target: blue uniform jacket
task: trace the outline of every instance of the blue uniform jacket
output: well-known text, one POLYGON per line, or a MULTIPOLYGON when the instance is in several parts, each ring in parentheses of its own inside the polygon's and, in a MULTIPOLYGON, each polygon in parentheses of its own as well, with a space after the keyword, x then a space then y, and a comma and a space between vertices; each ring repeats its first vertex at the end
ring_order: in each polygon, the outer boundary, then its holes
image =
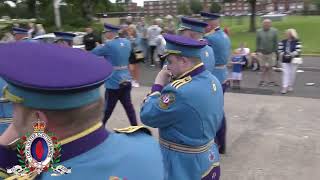
MULTIPOLYGON (((205 38, 208 42, 209 45, 213 50, 215 58, 215 65, 226 65, 230 56, 231 50, 231 43, 229 37, 220 29, 216 29, 216 31, 205 36, 205 38)), ((214 70, 214 74, 219 80, 222 84, 227 78, 227 69, 226 67, 224 68, 217 68, 214 70)))
POLYGON ((209 47, 208 45, 203 48, 202 49, 201 55, 201 59, 204 64, 205 68, 210 72, 212 73, 214 72, 215 64, 215 60, 214 53, 212 49, 211 47, 210 49, 210 45, 209 47))
MULTIPOLYGON (((13 106, 11 102, 7 102, 2 100, 0 100, 0 136, 3 133, 8 126, 11 121, 13 109, 13 106)), ((0 79, 0 97, 2 97, 3 96, 2 91, 2 89, 6 86, 6 82, 1 78, 0 79)))
POLYGON ((100 56, 104 56, 107 60, 109 60, 114 68, 112 75, 107 79, 105 85, 107 89, 119 89, 119 85, 124 82, 131 81, 132 78, 128 69, 129 59, 131 51, 131 45, 130 41, 124 38, 116 38, 112 40, 107 42, 102 46, 99 46, 92 50, 91 52, 96 55, 100 56), (121 67, 120 69, 118 68, 121 67))
MULTIPOLYGON (((164 171, 161 152, 158 142, 151 136, 141 129, 132 130, 131 127, 123 129, 116 133, 108 133, 107 137, 101 140, 102 132, 107 133, 104 127, 100 126, 100 128, 92 133, 98 133, 93 136, 84 132, 85 136, 81 137, 77 137, 79 134, 67 139, 76 139, 65 144, 63 142, 68 140, 61 141, 62 145, 61 156, 61 163, 58 164, 71 169, 71 173, 58 176, 51 176, 52 172, 42 172, 37 178, 41 180, 68 180, 72 179, 83 180, 94 179, 117 180, 164 180, 164 171), (68 159, 63 161, 65 155, 69 155, 68 159), (98 140, 99 139, 102 141, 95 144, 98 140)), ((4 162, 0 162, 0 180, 1 178, 1 165, 5 164, 4 162)), ((4 148, 0 146, 0 152, 4 152, 1 148, 4 148)), ((16 150, 12 152, 16 155, 16 150)), ((20 163, 16 162, 16 166, 20 163)), ((0 154, 1 157, 4 154, 0 154)))
MULTIPOLYGON (((200 66, 195 69, 181 79, 175 81, 164 87, 161 92, 154 92, 147 97, 141 109, 141 120, 144 124, 155 128, 159 128, 159 133, 160 139, 185 146, 196 147, 204 145, 213 140, 217 132, 220 127, 223 114, 223 97, 222 88, 219 82, 211 73, 200 66)), ((217 147, 214 143, 209 149, 204 152, 193 154, 185 153, 172 150, 162 145, 162 150, 166 173, 165 179, 172 180, 182 179, 185 180, 199 180, 220 160, 217 147)))

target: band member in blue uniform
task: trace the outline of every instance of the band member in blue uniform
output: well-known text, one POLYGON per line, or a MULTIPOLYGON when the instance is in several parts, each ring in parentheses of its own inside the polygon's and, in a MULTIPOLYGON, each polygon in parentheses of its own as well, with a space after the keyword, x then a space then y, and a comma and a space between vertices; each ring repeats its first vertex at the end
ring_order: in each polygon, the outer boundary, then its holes
MULTIPOLYGON (((7 100, 3 98, 0 98, 0 136, 4 131, 7 127, 8 127, 12 120, 12 112, 13 106, 12 108, 12 103, 11 103, 7 100)), ((6 87, 6 83, 1 77, 0 79, 0 88, 1 90, 6 87)), ((0 91, 0 97, 2 97, 2 91, 0 91)))
MULTIPOLYGON (((227 84, 227 75, 228 71, 226 66, 230 57, 231 53, 231 43, 229 38, 221 28, 220 25, 220 20, 219 22, 220 15, 218 14, 203 12, 201 12, 201 16, 203 16, 208 24, 207 31, 208 31, 205 36, 205 38, 208 42, 208 43, 212 48, 214 52, 216 62, 213 74, 217 77, 222 85, 223 89, 224 93, 225 92, 228 85, 227 84)), ((225 153, 226 149, 226 121, 225 116, 223 116, 223 120, 221 128, 218 132, 216 141, 219 146, 219 152, 223 154, 225 153)))
POLYGON ((12 32, 16 41, 27 39, 28 39, 28 30, 26 29, 17 27, 13 27, 12 30, 12 32))
POLYGON ((54 32, 54 34, 56 37, 55 43, 60 45, 62 46, 69 47, 73 47, 73 40, 76 35, 77 34, 65 32, 54 32))
POLYGON ((220 18, 220 15, 212 13, 202 12, 201 11, 201 16, 203 16, 208 24, 207 28, 207 32, 204 37, 207 41, 210 47, 213 49, 215 58, 215 75, 219 80, 224 87, 224 84, 227 79, 227 69, 226 64, 227 64, 231 54, 231 43, 229 37, 221 30, 219 18, 220 18))
MULTIPOLYGON (((14 140, 27 133, 33 133, 33 123, 37 121, 45 122, 46 126, 45 132, 53 132, 62 145, 61 155, 59 164, 71 168, 71 173, 62 175, 58 177, 53 177, 51 172, 43 172, 39 175, 34 171, 27 174, 23 179, 31 179, 35 176, 39 179, 106 179, 110 180, 119 179, 134 179, 163 180, 164 174, 161 152, 158 142, 152 138, 146 128, 137 126, 116 130, 116 133, 107 131, 101 121, 103 117, 104 100, 101 88, 105 81, 112 74, 112 65, 104 59, 87 52, 70 48, 66 48, 52 44, 18 42, 2 45, 0 49, 1 59, 0 76, 4 78, 8 84, 3 95, 6 99, 14 103, 13 113, 14 115, 13 122, 4 133, 5 141, 0 135, 0 179, 8 177, 5 169, 19 165, 15 143, 8 143, 7 140, 14 140)), ((14 175, 12 179, 19 178, 14 175)))
POLYGON ((220 175, 220 168, 219 163, 220 159, 218 149, 214 141, 217 132, 220 127, 223 114, 223 95, 222 88, 219 82, 210 72, 205 70, 204 66, 201 60, 201 50, 207 43, 182 36, 170 35, 166 35, 165 38, 168 57, 167 56, 168 65, 161 70, 157 76, 151 92, 146 98, 141 108, 141 121, 146 125, 159 129, 159 136, 165 167, 165 180, 213 180, 219 179, 220 175), (170 83, 170 77, 173 77, 174 81, 170 83))
POLYGON ((104 124, 106 124, 112 113, 119 99, 125 110, 129 120, 132 126, 137 125, 136 115, 131 99, 131 91, 132 87, 131 82, 132 78, 128 68, 129 63, 129 59, 131 51, 131 42, 125 38, 118 37, 118 33, 120 29, 120 27, 109 24, 105 24, 105 34, 107 41, 103 46, 99 46, 92 50, 91 52, 96 55, 104 57, 110 61, 113 67, 113 72, 110 78, 105 82, 106 92, 105 96, 107 104, 106 102, 105 116, 103 120, 104 124))
MULTIPOLYGON (((199 21, 195 19, 184 17, 182 17, 181 20, 181 25, 178 30, 180 31, 180 35, 194 39, 203 41, 203 35, 208 24, 204 22, 199 21)), ((206 69, 212 73, 214 72, 215 64, 215 60, 214 53, 212 49, 212 48, 207 45, 203 48, 202 47, 201 59, 203 62, 206 69)))

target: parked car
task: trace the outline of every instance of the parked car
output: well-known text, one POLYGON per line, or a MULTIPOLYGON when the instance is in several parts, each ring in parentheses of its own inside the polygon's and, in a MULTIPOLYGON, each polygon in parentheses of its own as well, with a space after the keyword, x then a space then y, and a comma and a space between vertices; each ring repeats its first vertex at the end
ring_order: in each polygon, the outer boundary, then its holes
MULTIPOLYGON (((85 49, 85 47, 83 43, 83 38, 86 33, 82 32, 71 32, 77 35, 76 36, 75 38, 74 36, 73 43, 73 48, 85 49)), ((55 39, 56 41, 56 35, 55 37, 54 33, 48 33, 50 34, 46 34, 38 36, 37 36, 31 39, 46 43, 54 43, 55 39)))
POLYGON ((56 38, 56 37, 53 33, 49 33, 49 34, 40 35, 33 38, 31 39, 46 43, 54 43, 54 42, 56 38))

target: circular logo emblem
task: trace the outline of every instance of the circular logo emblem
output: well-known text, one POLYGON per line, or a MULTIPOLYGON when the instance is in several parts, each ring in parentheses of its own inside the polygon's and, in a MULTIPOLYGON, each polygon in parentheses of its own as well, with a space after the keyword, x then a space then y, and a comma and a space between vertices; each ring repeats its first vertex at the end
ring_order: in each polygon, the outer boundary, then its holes
POLYGON ((39 132, 40 133, 34 133, 30 136, 27 139, 25 149, 25 153, 27 161, 29 162, 31 166, 36 168, 37 169, 41 169, 47 166, 50 162, 53 156, 54 152, 54 145, 52 139, 47 134, 39 132))
POLYGON ((168 109, 170 105, 174 103, 175 101, 175 95, 172 93, 169 93, 161 95, 159 103, 160 108, 164 109, 168 109))

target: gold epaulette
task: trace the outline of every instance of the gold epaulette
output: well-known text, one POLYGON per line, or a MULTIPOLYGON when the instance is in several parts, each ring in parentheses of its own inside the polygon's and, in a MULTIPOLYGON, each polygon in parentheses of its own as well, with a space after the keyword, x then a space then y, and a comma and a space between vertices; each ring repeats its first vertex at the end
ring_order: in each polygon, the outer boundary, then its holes
POLYGON ((140 131, 142 131, 150 135, 152 135, 150 130, 147 128, 143 126, 128 126, 130 127, 122 128, 115 128, 114 131, 118 133, 124 133, 128 134, 133 133, 140 131))
POLYGON ((34 172, 30 173, 24 176, 14 175, 8 177, 3 180, 32 180, 36 179, 36 178, 38 174, 34 172))
POLYGON ((1 168, 0 169, 0 178, 3 179, 10 177, 9 176, 9 174, 7 174, 6 170, 1 168))
POLYGON ((12 118, 0 118, 0 123, 12 123, 12 118))
POLYGON ((209 32, 204 34, 206 35, 204 35, 205 37, 210 35, 216 32, 214 29, 209 32))
POLYGON ((6 180, 34 180, 36 178, 37 174, 38 173, 32 172, 34 173, 30 173, 24 176, 12 175, 8 174, 6 170, 1 168, 0 169, 0 178, 6 180))
POLYGON ((192 77, 191 76, 187 76, 187 77, 181 79, 175 80, 175 81, 171 83, 171 87, 172 86, 177 89, 184 85, 188 83, 192 80, 192 77))

